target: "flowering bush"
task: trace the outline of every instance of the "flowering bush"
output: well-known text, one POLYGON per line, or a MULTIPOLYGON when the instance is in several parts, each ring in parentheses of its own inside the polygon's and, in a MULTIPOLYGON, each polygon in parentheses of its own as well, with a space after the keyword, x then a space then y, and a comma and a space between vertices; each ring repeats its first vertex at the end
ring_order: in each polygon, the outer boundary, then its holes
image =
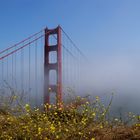
POLYGON ((101 103, 99 97, 96 97, 93 102, 88 102, 85 98, 77 97, 75 101, 74 101, 69 105, 62 107, 64 108, 59 108, 55 105, 47 105, 49 104, 44 105, 45 110, 37 109, 39 108, 31 109, 30 104, 26 104, 23 108, 20 113, 16 114, 14 113, 18 107, 13 108, 9 111, 5 112, 0 111, 0 140, 11 140, 15 139, 20 140, 63 140, 108 140, 119 140, 136 138, 140 138, 140 116, 133 115, 131 112, 128 117, 133 119, 134 123, 131 127, 127 126, 121 121, 117 117, 110 121, 106 117, 109 112, 110 104, 106 107, 101 103), (12 109, 14 112, 13 114, 12 109))

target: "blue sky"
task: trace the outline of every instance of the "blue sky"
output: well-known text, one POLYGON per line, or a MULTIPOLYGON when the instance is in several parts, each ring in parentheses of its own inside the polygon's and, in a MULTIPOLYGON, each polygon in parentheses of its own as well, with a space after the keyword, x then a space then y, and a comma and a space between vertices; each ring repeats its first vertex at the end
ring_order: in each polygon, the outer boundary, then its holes
MULTIPOLYGON (((74 41, 85 54, 91 61, 91 65, 88 66, 91 71, 92 79, 90 75, 90 83, 92 83, 91 87, 97 92, 100 88, 107 92, 114 90, 117 92, 127 92, 132 93, 133 91, 138 94, 140 91, 139 85, 140 81, 140 26, 140 0, 0 0, 0 49, 6 48, 7 46, 12 45, 17 42, 47 26, 50 28, 55 28, 59 23, 64 29, 71 37, 74 41)), ((89 87, 91 85, 87 81, 89 87)))
POLYGON ((140 21, 140 8, 139 10, 140 1, 138 0, 84 0, 19 0, 0 0, 0 35, 1 43, 0 48, 5 48, 9 45, 13 44, 20 40, 37 31, 47 26, 51 28, 55 27, 59 24, 61 25, 83 51, 85 51, 86 55, 98 55, 98 53, 109 53, 111 54, 116 53, 119 51, 129 52, 134 51, 138 49, 140 44, 139 38, 140 34, 140 27, 139 29, 140 21))

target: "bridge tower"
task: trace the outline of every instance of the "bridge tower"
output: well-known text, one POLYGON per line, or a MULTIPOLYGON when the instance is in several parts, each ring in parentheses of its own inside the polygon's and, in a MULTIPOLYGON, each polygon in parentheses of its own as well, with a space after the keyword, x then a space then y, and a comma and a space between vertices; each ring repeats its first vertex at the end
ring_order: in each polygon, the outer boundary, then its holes
POLYGON ((50 29, 46 28, 45 31, 45 37, 44 54, 44 104, 48 103, 49 104, 51 103, 50 98, 51 94, 55 93, 55 101, 58 107, 62 107, 62 56, 61 51, 62 53, 61 40, 61 28, 59 25, 58 27, 54 29, 50 29), (56 72, 56 84, 51 85, 50 82, 50 71, 53 70, 56 72), (55 52, 56 56, 56 62, 54 63, 50 63, 50 55, 48 55, 52 52, 55 52), (57 40, 55 45, 50 44, 49 38, 50 36, 54 36, 56 39, 57 40))

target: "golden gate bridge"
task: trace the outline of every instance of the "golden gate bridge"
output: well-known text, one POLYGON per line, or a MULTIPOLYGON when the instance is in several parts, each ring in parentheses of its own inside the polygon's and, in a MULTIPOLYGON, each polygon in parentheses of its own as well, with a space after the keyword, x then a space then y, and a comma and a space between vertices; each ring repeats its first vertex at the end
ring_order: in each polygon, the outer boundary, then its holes
POLYGON ((80 92, 80 84, 82 80, 82 65, 86 58, 82 51, 77 47, 73 41, 60 25, 57 28, 51 29, 46 28, 34 34, 12 46, 9 47, 4 50, 0 51, 0 78, 1 94, 5 94, 12 93, 22 96, 25 103, 29 103, 32 105, 37 106, 41 103, 46 104, 46 103, 50 104, 52 103, 57 104, 60 108, 64 99, 64 96, 68 94, 71 90, 77 93, 80 92))

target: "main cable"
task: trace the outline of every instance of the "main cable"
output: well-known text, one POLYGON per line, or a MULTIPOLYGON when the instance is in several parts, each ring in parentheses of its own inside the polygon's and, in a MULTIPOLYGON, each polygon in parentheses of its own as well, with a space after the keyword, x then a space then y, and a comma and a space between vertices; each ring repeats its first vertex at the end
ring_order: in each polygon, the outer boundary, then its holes
POLYGON ((69 40, 77 50, 81 55, 82 56, 86 59, 88 59, 86 57, 76 44, 74 43, 70 37, 64 30, 61 26, 60 27, 62 31, 69 40))

